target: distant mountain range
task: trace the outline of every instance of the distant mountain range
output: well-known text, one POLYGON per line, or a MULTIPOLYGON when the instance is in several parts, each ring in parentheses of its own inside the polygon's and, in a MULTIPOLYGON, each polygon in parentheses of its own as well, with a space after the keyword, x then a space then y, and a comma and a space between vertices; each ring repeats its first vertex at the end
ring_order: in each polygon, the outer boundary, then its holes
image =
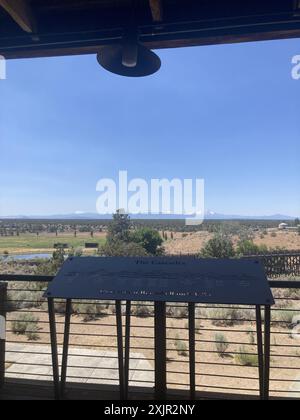
MULTIPOLYGON (((3 221, 5 219, 24 220, 108 220, 113 217, 109 215, 101 215, 94 213, 79 213, 65 214, 61 214, 45 216, 21 216, 23 215, 15 216, 10 216, 0 217, 3 221)), ((211 211, 207 211, 205 215, 205 220, 270 220, 281 221, 295 220, 296 217, 286 216, 288 215, 277 214, 266 216, 250 216, 232 215, 228 215, 217 213, 211 211)), ((183 220, 187 217, 183 216, 173 215, 164 215, 158 214, 156 215, 131 215, 131 219, 150 220, 183 220)))

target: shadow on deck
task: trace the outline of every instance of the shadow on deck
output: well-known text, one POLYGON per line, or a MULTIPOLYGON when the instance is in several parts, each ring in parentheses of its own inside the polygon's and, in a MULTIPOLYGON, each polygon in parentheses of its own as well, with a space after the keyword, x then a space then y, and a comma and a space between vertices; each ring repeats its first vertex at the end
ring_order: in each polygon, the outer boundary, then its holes
MULTIPOLYGON (((51 382, 31 380, 12 380, 8 379, 0 392, 0 400, 54 400, 53 384, 51 382)), ((118 386, 104 386, 72 383, 68 385, 66 399, 69 400, 112 400, 119 401, 119 390, 118 386)), ((258 397, 244 395, 198 392, 196 398, 198 400, 258 400, 258 397)), ((154 400, 154 392, 148 388, 136 387, 130 387, 129 399, 137 401, 146 400, 154 400)), ((189 400, 189 396, 187 391, 170 390, 168 392, 166 400, 189 400)))

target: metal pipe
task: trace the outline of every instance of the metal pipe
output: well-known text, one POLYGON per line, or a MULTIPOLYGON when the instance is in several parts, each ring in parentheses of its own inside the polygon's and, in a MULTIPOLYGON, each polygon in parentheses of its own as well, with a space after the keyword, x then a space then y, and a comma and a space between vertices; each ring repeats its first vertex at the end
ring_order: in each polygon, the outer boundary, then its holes
POLYGON ((265 359, 264 366, 265 364, 264 379, 264 400, 269 400, 270 382, 270 363, 271 341, 271 307, 267 305, 265 308, 265 334, 264 351, 265 359))
POLYGON ((264 397, 264 353, 263 340, 262 321, 261 310, 261 306, 256 306, 256 318, 257 340, 257 344, 258 360, 259 382, 260 395, 261 401, 264 397))
POLYGON ((166 336, 166 302, 155 302, 155 398, 158 400, 162 400, 166 398, 167 388, 167 359, 166 336))
POLYGON ((54 299, 48 298, 49 321, 50 327, 50 340, 51 344, 52 362, 53 371, 54 389, 55 400, 60 400, 60 387, 59 368, 58 355, 57 340, 56 327, 55 318, 55 314, 54 299))
POLYGON ((195 353, 195 304, 190 302, 189 307, 189 353, 190 375, 190 396, 191 400, 195 400, 196 394, 196 379, 195 360, 196 362, 195 353))
POLYGON ((116 313, 117 335, 118 355, 119 373, 119 377, 120 395, 120 399, 124 401, 124 382, 125 384, 124 375, 124 366, 123 345, 123 336, 122 315, 122 310, 121 301, 116 301, 115 306, 116 304, 116 313))
POLYGON ((69 343, 70 333, 71 316, 72 310, 72 300, 68 299, 66 303, 65 324, 64 334, 63 353, 62 361, 61 376, 61 397, 64 398, 65 396, 65 391, 67 374, 68 362, 69 343))
POLYGON ((124 396, 127 401, 128 398, 129 386, 129 382, 130 360, 130 344, 131 322, 131 302, 127 300, 126 305, 126 321, 125 342, 125 367, 124 365, 125 371, 124 375, 125 385, 124 396))

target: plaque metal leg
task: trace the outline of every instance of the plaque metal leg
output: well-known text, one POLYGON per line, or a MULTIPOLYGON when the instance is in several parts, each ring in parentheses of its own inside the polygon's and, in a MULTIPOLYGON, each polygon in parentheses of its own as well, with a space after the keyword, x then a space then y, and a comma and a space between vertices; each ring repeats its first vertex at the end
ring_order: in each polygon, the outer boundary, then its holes
POLYGON ((122 305, 121 301, 116 301, 116 315, 117 331, 118 353, 119 375, 120 397, 121 400, 124 400, 125 396, 124 395, 124 386, 125 382, 124 377, 124 367, 123 346, 123 335, 122 314, 122 305))
POLYGON ((48 297, 48 311, 49 315, 50 335, 51 343, 52 363, 53 371, 54 389, 55 399, 60 401, 60 387, 59 368, 58 355, 57 338, 56 327, 55 314, 54 299, 48 297))
POLYGON ((191 400, 195 400, 196 396, 196 372, 195 365, 196 367, 195 348, 195 304, 193 303, 189 303, 189 353, 190 375, 190 396, 191 400))
POLYGON ((256 319, 257 341, 257 351, 258 355, 259 377, 259 381, 260 397, 262 401, 264 398, 264 357, 263 338, 262 323, 261 306, 256 306, 256 319))
POLYGON ((264 362, 264 400, 269 400, 270 380, 270 365, 271 343, 271 306, 266 305, 268 306, 265 306, 265 333, 264 354, 265 359, 264 362))
POLYGON ((72 304, 72 300, 68 299, 66 303, 65 324, 64 336, 63 351, 62 361, 61 378, 61 398, 64 398, 65 396, 66 381, 67 375, 68 358, 69 350, 70 326, 71 322, 72 304))
POLYGON ((166 337, 166 302, 155 302, 155 399, 160 400, 166 399, 167 389, 167 360, 166 337))
POLYGON ((130 344, 131 322, 131 302, 127 300, 126 305, 126 322, 125 343, 125 364, 124 368, 125 368, 124 376, 125 384, 124 393, 124 397, 127 401, 128 397, 129 387, 129 382, 130 360, 130 344))

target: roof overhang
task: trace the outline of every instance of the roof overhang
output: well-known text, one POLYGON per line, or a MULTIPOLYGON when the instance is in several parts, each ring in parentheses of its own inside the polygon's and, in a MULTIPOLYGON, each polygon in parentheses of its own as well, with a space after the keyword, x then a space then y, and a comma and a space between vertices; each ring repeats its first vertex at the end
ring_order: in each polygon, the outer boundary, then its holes
MULTIPOLYGON (((141 0, 135 0, 134 23, 139 30, 140 41, 150 48, 155 49, 207 45, 293 38, 300 37, 300 0, 141 0)), ((121 42, 125 29, 132 20, 132 0, 0 0, 0 54, 8 58, 22 58, 96 53, 101 46, 121 42)))

